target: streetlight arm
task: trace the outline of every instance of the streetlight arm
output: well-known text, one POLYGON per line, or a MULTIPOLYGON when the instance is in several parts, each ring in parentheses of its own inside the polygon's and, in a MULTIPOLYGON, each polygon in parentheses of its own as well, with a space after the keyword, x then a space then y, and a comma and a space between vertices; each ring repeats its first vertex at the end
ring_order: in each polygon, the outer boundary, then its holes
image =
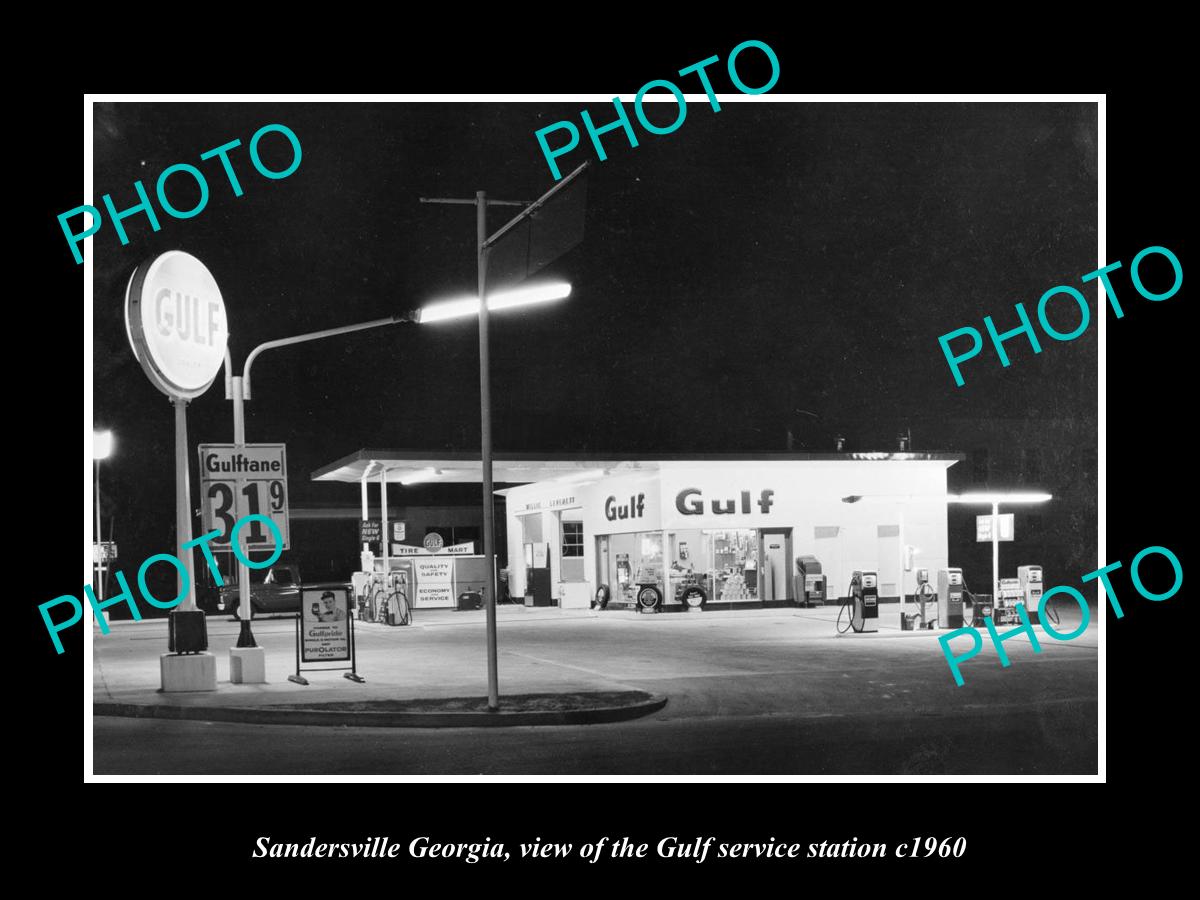
POLYGON ((416 321, 415 312, 409 311, 404 313, 366 322, 287 337, 266 342, 259 345, 250 353, 245 362, 243 373, 243 399, 252 399, 251 382, 251 368, 258 355, 264 351, 320 339, 388 325, 416 321))
POLYGON ((586 161, 501 228, 489 238, 480 240, 479 245, 481 251, 489 249, 508 232, 527 218, 533 215, 553 197, 559 193, 577 178, 590 165, 590 161, 586 161))

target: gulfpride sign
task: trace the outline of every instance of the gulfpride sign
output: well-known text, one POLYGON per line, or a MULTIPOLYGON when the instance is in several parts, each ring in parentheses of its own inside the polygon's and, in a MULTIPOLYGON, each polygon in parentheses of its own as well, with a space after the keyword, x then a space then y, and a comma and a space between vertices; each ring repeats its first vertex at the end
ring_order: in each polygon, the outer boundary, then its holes
POLYGON ((125 309, 126 328, 135 356, 154 385, 173 398, 192 399, 200 395, 211 385, 223 363, 228 334, 225 306, 214 277, 198 259, 183 251, 170 251, 138 266, 131 277, 127 290, 125 309))

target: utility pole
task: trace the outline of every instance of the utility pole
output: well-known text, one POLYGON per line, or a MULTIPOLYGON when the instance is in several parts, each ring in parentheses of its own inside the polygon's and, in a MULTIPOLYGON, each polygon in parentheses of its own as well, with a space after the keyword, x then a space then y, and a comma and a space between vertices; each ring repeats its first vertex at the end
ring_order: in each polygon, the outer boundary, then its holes
POLYGON ((496 581, 494 495, 492 453, 488 332, 489 314, 487 303, 487 209, 488 205, 505 206, 531 206, 529 201, 489 200, 485 191, 477 191, 475 199, 421 198, 421 203, 455 204, 460 205, 473 204, 476 208, 478 294, 480 300, 479 323, 480 395, 482 494, 484 526, 485 585, 488 685, 488 709, 496 712, 499 708, 496 621, 496 581))
POLYGON ((478 270, 481 412, 481 454, 484 527, 484 551, 486 568, 485 603, 487 620, 488 704, 489 711, 499 711, 497 659, 496 615, 496 581, 494 504, 488 339, 487 277, 489 254, 497 242, 527 220, 577 179, 589 165, 585 162, 535 201, 513 201, 489 199, 485 191, 477 191, 474 199, 442 198, 419 198, 422 203, 474 205, 476 210, 477 264, 478 270), (487 234, 487 210, 488 206, 522 206, 526 208, 489 238, 487 234))

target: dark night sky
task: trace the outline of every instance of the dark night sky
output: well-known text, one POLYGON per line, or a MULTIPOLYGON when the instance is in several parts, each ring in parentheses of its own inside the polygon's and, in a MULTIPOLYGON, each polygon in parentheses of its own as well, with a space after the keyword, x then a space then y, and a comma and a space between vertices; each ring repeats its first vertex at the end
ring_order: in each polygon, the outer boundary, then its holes
MULTIPOLYGON (((492 352, 495 445, 500 449, 542 451, 783 451, 786 427, 796 425, 801 449, 831 450, 834 432, 848 433, 852 449, 894 448, 895 422, 911 423, 920 450, 962 451, 962 444, 938 424, 961 418, 1073 418, 1090 442, 1095 434, 1096 326, 1072 343, 1044 342, 1042 355, 1011 341, 1012 367, 1003 370, 990 351, 966 366, 967 386, 956 388, 937 344, 938 335, 992 314, 1002 330, 1018 324, 1012 304, 1023 300, 1032 317, 1040 294, 1096 268, 1096 119, 1094 106, 1083 104, 768 104, 725 104, 720 114, 694 102, 681 129, 630 148, 618 131, 605 136, 609 160, 597 162, 587 141, 559 162, 565 171, 591 158, 585 240, 543 273, 572 281, 575 293, 565 305, 493 317, 492 352)), ((499 198, 533 199, 553 184, 532 132, 560 118, 576 121, 582 104, 121 104, 95 106, 95 192, 112 192, 118 208, 132 204, 135 177, 152 189, 159 171, 176 162, 196 163, 210 178, 209 207, 189 221, 163 217, 158 234, 140 216, 126 221, 132 243, 121 248, 110 225, 88 241, 95 255, 95 419, 117 432, 121 450, 106 470, 123 518, 170 517, 171 407, 140 370, 127 344, 121 315, 125 283, 137 262, 168 249, 184 249, 204 260, 223 289, 236 364, 260 341, 382 316, 475 287, 473 209, 422 205, 419 196, 469 197, 480 188, 499 198), (292 127, 303 145, 303 163, 291 177, 271 182, 254 171, 244 148, 256 128, 277 121, 292 127), (201 163, 199 153, 235 138, 244 144, 232 154, 245 194, 235 199, 215 160, 201 163)), ((478 448, 478 369, 476 328, 467 322, 439 327, 401 326, 266 354, 257 364, 246 426, 249 441, 287 441, 293 497, 356 498, 353 488, 313 491, 311 470, 360 447, 478 448)), ((218 383, 188 410, 192 443, 232 440, 231 412, 218 383)), ((290 157, 276 134, 264 142, 264 160, 280 169, 290 157)), ((173 202, 187 209, 186 177, 171 181, 173 202)), ((597 124, 610 120, 602 104, 590 103, 597 124)), ((493 230, 514 213, 495 209, 493 230)))

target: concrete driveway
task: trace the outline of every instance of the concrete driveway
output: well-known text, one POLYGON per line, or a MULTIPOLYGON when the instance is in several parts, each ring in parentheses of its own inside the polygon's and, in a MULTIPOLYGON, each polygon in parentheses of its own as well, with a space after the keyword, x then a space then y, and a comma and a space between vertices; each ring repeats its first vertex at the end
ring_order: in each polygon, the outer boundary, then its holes
MULTIPOLYGON (((243 725, 97 717, 94 721, 95 772, 100 773, 520 774, 968 774, 1091 774, 1096 772, 1098 632, 1095 623, 1078 639, 1060 643, 1038 631, 1043 651, 1036 655, 1025 635, 1005 642, 1012 666, 1002 669, 991 645, 963 667, 964 687, 956 687, 934 633, 899 632, 896 608, 884 606, 878 635, 836 635, 834 608, 640 616, 621 612, 499 609, 500 692, 639 689, 669 695, 667 707, 645 719, 615 724, 503 729, 356 729, 350 741, 345 730, 305 726, 243 725)), ((313 673, 307 688, 285 681, 294 664, 294 627, 291 619, 261 619, 254 632, 267 651, 268 685, 229 685, 227 649, 237 639, 236 623, 210 618, 210 646, 218 659, 219 691, 205 694, 158 694, 158 655, 166 650, 165 622, 118 623, 110 636, 95 636, 94 698, 122 702, 250 705, 412 697, 476 696, 487 692, 482 612, 419 612, 415 627, 358 626, 358 666, 368 683, 357 686, 335 672, 313 673)), ((1063 632, 1075 626, 1064 614, 1063 632)))

